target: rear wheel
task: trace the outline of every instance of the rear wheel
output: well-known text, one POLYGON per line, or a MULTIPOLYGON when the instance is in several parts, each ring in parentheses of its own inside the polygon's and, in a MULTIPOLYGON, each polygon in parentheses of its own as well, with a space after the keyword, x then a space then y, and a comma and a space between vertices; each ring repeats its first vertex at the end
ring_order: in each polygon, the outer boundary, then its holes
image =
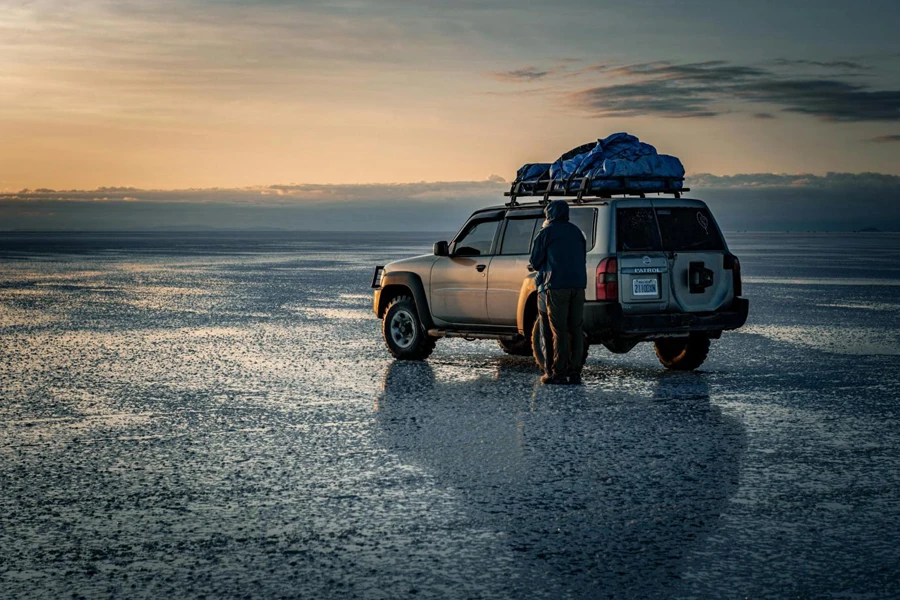
POLYGON ((514 340, 498 340, 500 347, 505 353, 516 356, 531 356, 533 352, 531 340, 528 338, 518 338, 514 340))
MULTIPOLYGON (((531 345, 533 352, 533 356, 537 365, 542 371, 546 372, 547 356, 548 352, 552 353, 552 343, 548 347, 545 341, 543 329, 542 320, 539 316, 535 321, 532 330, 531 345)), ((582 365, 585 363, 589 355, 590 348, 587 335, 584 334, 582 365)))
POLYGON ((419 319, 414 301, 409 296, 399 296, 391 301, 384 314, 382 329, 385 343, 391 355, 398 360, 424 360, 433 352, 437 338, 428 336, 419 319))
POLYGON ((668 369, 689 371, 699 368, 707 357, 710 346, 710 339, 704 335, 692 335, 687 338, 662 339, 655 342, 655 350, 660 363, 668 369))

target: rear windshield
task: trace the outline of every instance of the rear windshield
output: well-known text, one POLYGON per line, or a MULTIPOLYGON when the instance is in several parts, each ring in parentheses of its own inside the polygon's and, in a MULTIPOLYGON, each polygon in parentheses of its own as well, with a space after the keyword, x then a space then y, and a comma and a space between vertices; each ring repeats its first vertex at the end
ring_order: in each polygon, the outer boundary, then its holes
POLYGON ((659 251, 662 247, 659 231, 653 209, 648 207, 646 208, 618 208, 616 214, 616 232, 617 248, 619 252, 638 251, 659 251))
POLYGON ((674 207, 676 208, 657 208, 656 213, 662 239, 663 249, 667 251, 686 251, 690 250, 709 251, 717 251, 724 250, 724 243, 720 233, 708 209, 702 208, 674 207))
POLYGON ((621 252, 636 251, 717 251, 724 250, 724 241, 708 209, 691 207, 657 208, 618 208, 616 215, 616 230, 617 250, 621 252))

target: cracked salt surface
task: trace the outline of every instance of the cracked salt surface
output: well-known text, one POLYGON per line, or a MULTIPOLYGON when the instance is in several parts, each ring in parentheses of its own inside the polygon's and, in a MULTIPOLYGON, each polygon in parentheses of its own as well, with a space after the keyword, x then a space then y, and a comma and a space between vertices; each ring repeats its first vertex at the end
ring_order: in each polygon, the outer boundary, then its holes
POLYGON ((543 388, 530 361, 504 356, 494 343, 441 340, 428 363, 395 363, 385 353, 368 291, 372 266, 430 248, 430 237, 230 234, 56 237, 48 241, 22 233, 0 243, 0 598, 91 597, 531 598, 666 597, 899 597, 900 571, 895 557, 900 538, 900 380, 895 359, 900 318, 889 270, 900 258, 900 237, 734 235, 728 240, 743 262, 752 309, 748 326, 713 343, 710 359, 699 373, 665 373, 646 344, 623 356, 593 348, 582 388, 543 388), (827 282, 833 261, 853 263, 864 283, 827 282))

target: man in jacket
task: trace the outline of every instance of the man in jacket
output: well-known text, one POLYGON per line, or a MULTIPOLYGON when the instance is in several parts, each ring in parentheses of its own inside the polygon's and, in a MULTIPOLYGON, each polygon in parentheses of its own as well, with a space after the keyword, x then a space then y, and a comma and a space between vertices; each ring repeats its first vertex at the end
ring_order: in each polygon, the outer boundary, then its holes
MULTIPOLYGON (((552 339, 553 360, 541 381, 546 384, 581 383, 581 370, 583 366, 583 312, 587 280, 586 275, 586 241, 584 235, 577 226, 569 222, 569 207, 566 201, 556 199, 545 208, 545 215, 549 223, 541 230, 533 244, 530 263, 532 269, 538 272, 537 284, 539 293, 544 294, 552 339)), ((549 353, 551 344, 547 344, 549 353)))

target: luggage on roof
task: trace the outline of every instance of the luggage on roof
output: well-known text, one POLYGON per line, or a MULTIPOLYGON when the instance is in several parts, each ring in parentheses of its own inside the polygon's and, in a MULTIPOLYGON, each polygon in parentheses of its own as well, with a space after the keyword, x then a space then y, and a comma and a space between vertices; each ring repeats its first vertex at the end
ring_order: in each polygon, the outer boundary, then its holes
POLYGON ((617 194, 676 193, 689 190, 683 187, 685 170, 680 160, 674 156, 659 154, 655 148, 626 133, 615 133, 605 138, 575 148, 565 153, 552 163, 528 163, 518 170, 516 179, 507 195, 515 202, 515 196, 575 196, 579 199, 584 196, 597 196, 606 197, 617 194))

